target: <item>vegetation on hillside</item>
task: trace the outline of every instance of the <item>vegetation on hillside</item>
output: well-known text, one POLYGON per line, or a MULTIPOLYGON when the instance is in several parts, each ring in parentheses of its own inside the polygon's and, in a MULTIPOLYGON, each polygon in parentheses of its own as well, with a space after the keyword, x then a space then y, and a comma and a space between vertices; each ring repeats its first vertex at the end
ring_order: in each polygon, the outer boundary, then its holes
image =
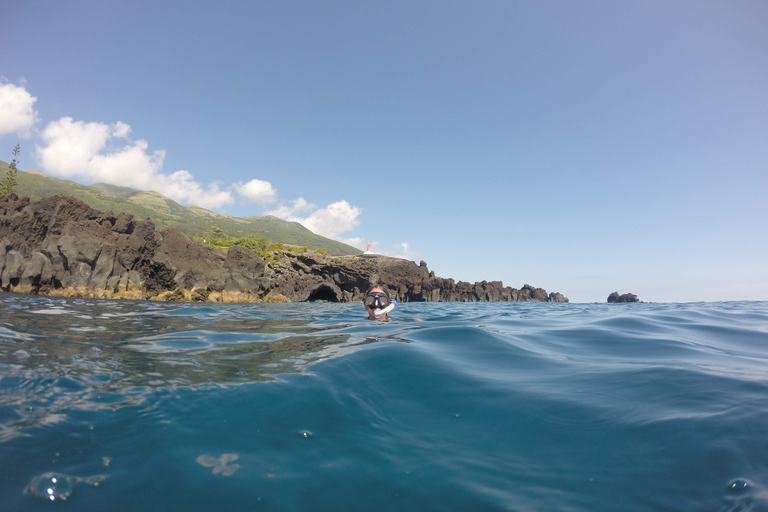
POLYGON ((10 196, 16 193, 18 184, 17 177, 18 176, 17 165, 19 162, 17 158, 20 152, 20 145, 17 143, 12 152, 13 158, 6 171, 5 177, 0 184, 0 196, 10 196))
MULTIPOLYGON (((201 241, 210 247, 216 250, 225 251, 234 246, 240 246, 245 247, 254 251, 269 265, 274 265, 280 262, 284 252, 304 253, 309 250, 307 246, 296 246, 279 243, 274 243, 267 239, 249 235, 242 237, 237 237, 226 234, 222 229, 216 226, 211 226, 204 235, 192 237, 193 240, 201 241)), ((324 254, 329 250, 325 248, 319 248, 314 250, 315 253, 324 254)))
MULTIPOLYGON (((215 225, 234 238, 252 237, 299 247, 305 246, 310 250, 327 249, 330 254, 343 255, 361 254, 360 250, 346 244, 317 235, 298 223, 290 222, 270 216, 240 218, 214 212, 198 207, 181 205, 157 192, 136 190, 130 188, 104 184, 84 185, 51 177, 37 171, 29 170, 18 173, 17 195, 26 195, 33 199, 39 199, 56 194, 72 196, 83 201, 93 208, 101 211, 117 213, 128 213, 139 219, 151 218, 158 229, 173 227, 187 235, 203 237, 209 228, 215 225)), ((0 161, 0 175, 4 174, 9 166, 0 161)))

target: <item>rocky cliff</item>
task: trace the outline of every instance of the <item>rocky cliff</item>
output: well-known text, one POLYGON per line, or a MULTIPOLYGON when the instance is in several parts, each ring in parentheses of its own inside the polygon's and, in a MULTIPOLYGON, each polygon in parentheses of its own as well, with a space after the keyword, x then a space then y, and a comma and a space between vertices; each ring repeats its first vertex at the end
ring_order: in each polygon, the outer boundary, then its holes
POLYGON ((226 253, 217 251, 172 229, 157 231, 151 220, 137 220, 127 214, 102 213, 71 197, 55 196, 34 202, 13 196, 0 199, 0 288, 6 291, 68 296, 109 297, 162 300, 188 300, 238 302, 279 301, 358 301, 373 284, 386 285, 398 301, 543 301, 568 302, 564 295, 525 285, 521 290, 505 287, 498 281, 469 283, 436 277, 423 260, 419 266, 410 261, 386 257, 333 256, 313 253, 283 253, 279 263, 269 266, 254 252, 247 248, 235 246, 226 253))

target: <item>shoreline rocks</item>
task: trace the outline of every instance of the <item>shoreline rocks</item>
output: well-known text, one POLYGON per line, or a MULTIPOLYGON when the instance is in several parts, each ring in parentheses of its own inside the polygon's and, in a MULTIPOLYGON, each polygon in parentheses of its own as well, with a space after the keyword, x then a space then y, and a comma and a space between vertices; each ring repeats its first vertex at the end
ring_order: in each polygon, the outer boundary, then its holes
POLYGON ((425 264, 389 257, 332 256, 327 254, 283 252, 279 262, 271 266, 249 248, 234 246, 224 253, 192 240, 173 228, 156 231, 152 220, 137 220, 128 214, 102 213, 71 197, 53 196, 37 201, 12 196, 0 198, 0 290, 56 296, 219 302, 360 301, 367 290, 375 284, 387 286, 393 297, 402 302, 417 301, 474 302, 485 301, 519 301, 568 302, 567 297, 525 284, 521 289, 506 287, 499 281, 470 283, 437 277, 425 264))

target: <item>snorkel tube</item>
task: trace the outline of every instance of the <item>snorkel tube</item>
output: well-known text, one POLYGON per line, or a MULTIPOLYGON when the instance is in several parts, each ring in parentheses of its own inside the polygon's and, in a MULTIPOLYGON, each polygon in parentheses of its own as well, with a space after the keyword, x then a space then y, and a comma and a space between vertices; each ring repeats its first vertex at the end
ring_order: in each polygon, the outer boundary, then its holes
POLYGON ((390 305, 383 309, 377 309, 373 311, 375 318, 379 318, 383 315, 385 315, 390 312, 394 309, 397 302, 395 299, 391 299, 391 301, 390 305))

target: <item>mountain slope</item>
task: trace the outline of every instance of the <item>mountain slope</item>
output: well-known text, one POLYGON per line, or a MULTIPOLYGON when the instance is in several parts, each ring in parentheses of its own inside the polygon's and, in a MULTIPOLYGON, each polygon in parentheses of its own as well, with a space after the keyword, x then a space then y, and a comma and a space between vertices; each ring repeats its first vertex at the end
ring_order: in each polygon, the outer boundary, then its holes
MULTIPOLYGON (((56 194, 74 197, 83 201, 93 208, 101 211, 119 213, 123 212, 131 214, 138 219, 151 218, 158 229, 173 227, 190 236, 201 235, 213 226, 221 228, 225 233, 237 237, 252 235, 272 241, 291 245, 306 246, 311 249, 327 248, 330 254, 345 255, 355 255, 363 252, 353 247, 315 234, 300 224, 283 220, 272 216, 240 218, 215 212, 194 206, 184 206, 155 191, 144 191, 106 184, 82 185, 72 181, 55 178, 34 170, 18 171, 18 195, 38 199, 56 194)), ((0 160, 0 180, 4 177, 8 164, 0 160)))

